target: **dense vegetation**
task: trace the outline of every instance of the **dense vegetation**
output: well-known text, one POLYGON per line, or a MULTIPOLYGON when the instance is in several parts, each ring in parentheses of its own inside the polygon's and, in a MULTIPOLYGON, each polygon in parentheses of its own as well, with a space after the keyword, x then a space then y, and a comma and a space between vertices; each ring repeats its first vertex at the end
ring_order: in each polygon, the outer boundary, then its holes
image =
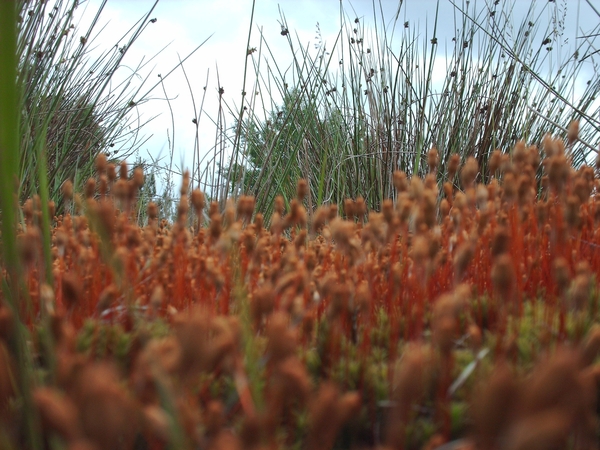
MULTIPOLYGON (((324 202, 341 204, 345 198, 363 196, 368 207, 380 211, 383 200, 394 195, 392 173, 398 169, 423 176, 427 173, 426 153, 433 147, 438 149, 440 161, 436 178, 441 184, 453 154, 459 154, 462 163, 472 156, 479 162, 481 182, 489 181, 488 159, 496 148, 508 153, 519 139, 538 144, 548 130, 566 138, 566 125, 575 120, 580 122, 579 140, 572 147, 574 166, 593 161, 598 139, 598 97, 600 86, 595 66, 597 29, 580 33, 578 40, 568 40, 564 28, 566 8, 575 6, 562 2, 531 2, 528 12, 516 19, 513 2, 462 3, 456 7, 455 32, 451 42, 437 41, 439 18, 426 30, 409 20, 403 24, 401 9, 393 19, 380 16, 375 9, 370 28, 341 8, 338 39, 328 46, 318 40, 316 53, 294 39, 293 29, 283 34, 290 47, 291 67, 282 66, 261 34, 258 47, 248 53, 248 83, 240 111, 232 111, 236 121, 231 128, 230 147, 217 152, 204 173, 200 186, 219 200, 226 195, 254 194, 259 210, 269 217, 277 195, 282 195, 287 205, 294 196, 296 179, 305 178, 309 184, 309 203, 314 207, 324 202), (434 85, 433 76, 444 73, 442 87, 434 85), (439 57, 445 57, 446 67, 441 67, 439 57), (283 101, 273 108, 273 98, 283 101)), ((282 29, 287 31, 287 23, 282 16, 282 29)))
MULTIPOLYGON (((117 125, 144 95, 124 94, 108 107, 102 82, 89 72, 83 55, 91 34, 75 36, 70 21, 78 3, 0 2, 0 447, 11 449, 143 449, 381 448, 556 449, 598 448, 600 376, 600 256, 600 160, 597 156, 597 76, 574 104, 567 101, 584 64, 594 57, 593 30, 576 56, 558 64, 555 79, 540 77, 552 44, 560 42, 560 20, 551 23, 540 48, 535 38, 540 16, 532 10, 516 32, 511 28, 510 5, 497 2, 459 12, 462 22, 442 95, 434 95, 431 79, 437 37, 420 36, 406 23, 399 53, 393 51, 392 29, 378 27, 371 41, 359 20, 341 14, 340 38, 333 49, 321 48, 316 58, 298 49, 291 84, 275 64, 258 77, 253 90, 277 86, 284 103, 275 111, 243 103, 232 128, 219 138, 232 145, 221 149, 207 165, 184 173, 173 217, 164 217, 139 159, 131 169, 121 156, 135 150, 117 125), (346 55, 336 70, 330 69, 337 51, 346 55), (116 157, 106 146, 122 144, 116 157)), ((123 50, 105 55, 107 79, 117 70, 123 50)), ((146 14, 132 39, 153 22, 146 14)), ((282 35, 296 51, 284 21, 282 35)), ((248 48, 248 64, 262 61, 248 48)), ((262 40, 259 55, 269 47, 262 40)))

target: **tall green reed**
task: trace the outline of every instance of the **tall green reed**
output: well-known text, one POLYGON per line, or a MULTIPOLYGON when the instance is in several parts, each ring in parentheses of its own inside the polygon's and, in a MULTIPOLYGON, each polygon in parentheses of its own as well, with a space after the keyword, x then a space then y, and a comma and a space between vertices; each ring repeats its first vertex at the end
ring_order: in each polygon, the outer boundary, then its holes
MULTIPOLYGON (((16 389, 20 396, 28 446, 35 449, 42 448, 37 429, 37 421, 30 388, 33 379, 31 357, 27 344, 28 333, 19 319, 21 297, 20 293, 21 267, 19 263, 16 234, 18 204, 19 146, 20 141, 19 128, 19 94, 16 82, 17 68, 17 13, 14 2, 0 2, 0 215, 1 229, 0 252, 6 273, 1 275, 3 297, 17 322, 9 342, 10 352, 16 363, 17 372, 15 381, 16 389)), ((1 434, 5 437, 7 430, 1 429, 1 434)))

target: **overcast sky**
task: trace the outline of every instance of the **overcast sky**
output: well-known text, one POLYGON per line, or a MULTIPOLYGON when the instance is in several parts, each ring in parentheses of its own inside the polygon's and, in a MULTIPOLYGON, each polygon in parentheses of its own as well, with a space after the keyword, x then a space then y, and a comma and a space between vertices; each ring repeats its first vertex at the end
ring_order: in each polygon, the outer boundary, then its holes
MULTIPOLYGON (((184 65, 198 109, 206 87, 204 114, 198 117, 201 143, 200 152, 204 154, 210 151, 215 142, 215 127, 210 121, 216 119, 220 87, 224 89, 223 99, 233 108, 239 108, 253 0, 161 0, 151 15, 158 20, 149 25, 142 36, 129 51, 126 62, 132 66, 153 55, 165 45, 171 44, 148 68, 153 70, 148 83, 158 82, 158 74, 164 75, 203 41, 211 37, 184 65)), ((287 39, 281 36, 281 14, 285 16, 291 36, 314 52, 318 24, 325 45, 331 49, 340 28, 340 3, 350 18, 358 17, 364 29, 373 29, 373 0, 279 0, 256 0, 249 48, 259 47, 261 30, 281 68, 290 65, 291 57, 287 39)), ((196 127, 192 121, 195 117, 191 94, 181 70, 176 70, 164 83, 166 94, 171 100, 175 122, 174 157, 174 170, 192 166, 196 127)), ((152 7, 154 2, 145 0, 109 0, 101 19, 101 25, 107 25, 96 44, 124 45, 118 38, 152 7)), ((157 99, 139 107, 138 111, 144 118, 160 114, 144 132, 152 138, 143 146, 142 158, 161 157, 161 165, 168 166, 169 138, 173 137, 170 112, 166 101, 157 99)), ((431 38, 437 0, 406 0, 400 9, 398 0, 375 0, 378 9, 380 4, 388 26, 399 11, 399 32, 405 21, 417 27, 421 36, 431 38)), ((567 10, 565 32, 561 44, 571 44, 583 31, 590 32, 600 21, 589 4, 600 10, 600 0, 557 0, 554 7, 567 10)), ((446 44, 450 48, 455 26, 455 9, 449 0, 440 0, 437 36, 439 41, 438 55, 442 61, 446 44)), ((524 15, 530 4, 529 0, 515 0, 515 23, 524 15)), ((91 16, 101 1, 90 0, 83 4, 89 8, 83 17, 91 16)), ((438 81, 443 79, 446 72, 444 64, 439 64, 438 81)), ((164 94, 160 88, 151 97, 164 98, 164 94)), ((549 12, 540 17, 540 21, 551 21, 549 12)), ((226 114, 229 127, 233 123, 232 115, 226 114)), ((248 79, 247 91, 252 86, 253 74, 248 79)), ((455 0, 458 5, 464 5, 463 0, 455 0)), ((572 51, 565 45, 565 52, 572 51)), ((480 0, 476 4, 485 5, 480 0)))

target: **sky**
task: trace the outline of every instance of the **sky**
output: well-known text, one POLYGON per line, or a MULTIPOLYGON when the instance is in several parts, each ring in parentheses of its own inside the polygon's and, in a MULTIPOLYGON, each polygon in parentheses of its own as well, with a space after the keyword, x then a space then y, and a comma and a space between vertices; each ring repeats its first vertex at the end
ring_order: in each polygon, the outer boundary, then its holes
MULTIPOLYGON (((238 111, 242 100, 244 66, 249 48, 261 49, 261 33, 279 67, 286 68, 292 61, 288 40, 281 33, 284 19, 293 40, 313 53, 319 40, 327 49, 333 46, 340 28, 340 5, 350 21, 357 17, 363 29, 373 30, 373 3, 380 9, 377 26, 381 28, 381 15, 389 28, 398 13, 398 31, 407 20, 423 38, 433 37, 432 27, 436 12, 437 0, 405 0, 402 4, 397 0, 354 0, 255 0, 254 16, 251 24, 253 0, 160 0, 150 17, 156 19, 128 51, 123 75, 167 46, 140 74, 141 78, 148 76, 147 86, 155 84, 160 73, 165 81, 149 96, 153 99, 138 106, 135 112, 145 119, 156 116, 142 132, 149 139, 142 147, 139 156, 147 160, 155 160, 160 167, 169 167, 176 173, 197 163, 198 159, 214 151, 219 101, 224 109, 225 126, 231 127, 234 122, 231 110, 238 111), (204 43, 184 64, 185 74, 179 67, 165 79, 166 74, 203 42, 204 43), (199 149, 193 150, 197 131, 201 145, 199 149)), ((103 28, 95 42, 99 47, 125 44, 120 37, 153 6, 154 0, 108 0, 98 26, 103 28)), ((565 30, 560 46, 566 52, 584 31, 592 30, 600 21, 590 6, 600 10, 600 0, 556 0, 553 7, 566 11, 565 30)), ((439 84, 446 74, 444 49, 450 47, 455 28, 456 9, 450 0, 440 0, 438 14, 438 61, 433 81, 439 84)), ((89 0, 79 8, 83 23, 94 13, 101 1, 89 0)), ((524 15, 530 4, 530 0, 516 0, 514 13, 515 23, 524 15)), ((251 92, 255 74, 250 69, 246 83, 246 91, 251 92)), ((539 17, 542 22, 551 20, 549 12, 539 17)), ((258 50, 248 60, 257 60, 258 50)), ((456 0, 458 6, 464 6, 464 0, 456 0)), ((484 1, 479 0, 476 4, 485 5, 484 1)))

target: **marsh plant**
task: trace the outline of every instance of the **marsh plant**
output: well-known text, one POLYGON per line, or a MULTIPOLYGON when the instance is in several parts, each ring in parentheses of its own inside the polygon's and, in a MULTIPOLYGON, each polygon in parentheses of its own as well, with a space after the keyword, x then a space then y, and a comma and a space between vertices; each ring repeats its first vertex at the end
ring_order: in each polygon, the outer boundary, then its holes
POLYGON ((156 54, 133 65, 128 57, 129 51, 143 33, 158 20, 152 14, 158 2, 154 3, 124 35, 108 39, 103 30, 105 0, 95 10, 88 3, 75 0, 40 1, 24 0, 18 2, 17 52, 18 58, 17 82, 20 117, 20 196, 23 200, 39 191, 38 172, 47 172, 49 197, 59 201, 60 185, 70 179, 79 190, 92 172, 93 161, 100 152, 104 152, 114 161, 124 160, 136 153, 147 139, 142 128, 154 117, 142 117, 137 107, 148 101, 150 92, 168 76, 161 77, 158 83, 150 85, 148 65, 164 49, 157 49, 156 54))
MULTIPOLYGON (((230 194, 252 193, 265 217, 270 217, 274 196, 282 194, 287 204, 294 195, 294 180, 301 177, 308 181, 311 204, 315 206, 324 202, 341 203, 343 199, 364 196, 368 208, 380 211, 383 199, 394 195, 392 175, 395 169, 422 176, 427 170, 426 152, 435 147, 440 153, 436 179, 441 184, 446 176, 450 159, 456 154, 463 163, 471 155, 479 162, 481 181, 489 180, 488 160, 494 149, 510 150, 519 139, 538 143, 549 127, 567 135, 563 124, 578 120, 581 127, 579 138, 570 150, 576 167, 594 157, 599 135, 598 108, 599 79, 597 75, 596 30, 581 31, 565 52, 564 14, 576 5, 565 2, 533 2, 518 23, 513 10, 516 2, 457 2, 454 7, 455 34, 449 43, 437 38, 439 16, 426 28, 402 18, 402 2, 394 18, 382 17, 382 7, 375 4, 371 26, 340 5, 339 32, 334 42, 322 43, 318 26, 314 51, 297 39, 282 13, 282 37, 289 45, 292 64, 287 68, 271 51, 271 44, 261 35, 256 38, 259 44, 247 51, 248 74, 253 68, 256 78, 249 80, 242 110, 232 112, 237 122, 231 127, 228 148, 217 154, 205 173, 205 186, 227 186, 230 194), (443 81, 435 86, 433 77, 443 72, 443 81)), ((583 1, 580 8, 590 8, 583 1)))

